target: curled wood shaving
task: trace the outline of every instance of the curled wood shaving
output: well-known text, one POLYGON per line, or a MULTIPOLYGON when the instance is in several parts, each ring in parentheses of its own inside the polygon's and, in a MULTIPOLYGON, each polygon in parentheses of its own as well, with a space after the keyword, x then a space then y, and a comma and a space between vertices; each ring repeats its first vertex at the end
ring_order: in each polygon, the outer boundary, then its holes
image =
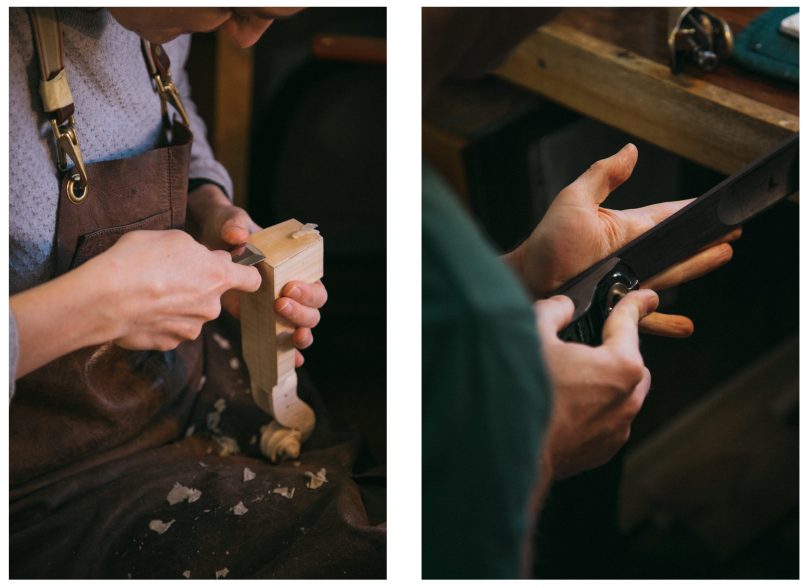
POLYGON ((304 475, 308 477, 307 488, 314 489, 321 487, 324 483, 328 482, 326 475, 326 468, 321 468, 316 474, 309 471, 304 472, 304 475))
POLYGON ((160 535, 164 534, 170 527, 175 521, 174 519, 166 523, 161 520, 157 519, 149 521, 149 529, 155 532, 160 535))
POLYGON ((317 229, 318 225, 313 223, 306 223, 299 229, 291 234, 292 239, 296 239, 311 234, 320 234, 317 229))
POLYGON ((218 453, 220 456, 235 455, 240 453, 240 449, 236 440, 230 437, 224 436, 214 436, 213 440, 218 444, 220 448, 218 453))
POLYGON ((251 481, 252 480, 256 478, 256 473, 246 466, 243 471, 243 482, 251 481))
POLYGON ((225 567, 215 572, 215 579, 226 578, 229 573, 229 569, 225 567))
POLYGON ((285 486, 283 487, 278 487, 273 489, 272 492, 274 494, 278 494, 288 499, 292 499, 294 495, 295 488, 289 488, 285 486))
POLYGON ((248 512, 247 508, 242 501, 240 501, 234 506, 233 506, 231 510, 233 511, 234 515, 241 516, 248 512))
POLYGON ((173 505, 186 500, 190 503, 192 503, 199 499, 202 491, 184 486, 177 482, 176 481, 173 487, 167 496, 167 500, 170 505, 173 505))

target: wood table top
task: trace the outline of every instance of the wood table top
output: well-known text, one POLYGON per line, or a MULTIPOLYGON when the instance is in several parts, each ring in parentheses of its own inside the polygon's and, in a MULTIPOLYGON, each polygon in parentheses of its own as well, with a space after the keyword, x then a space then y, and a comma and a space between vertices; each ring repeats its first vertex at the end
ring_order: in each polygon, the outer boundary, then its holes
MULTIPOLYGON (((618 128, 723 173, 732 173, 799 129, 799 91, 797 86, 748 71, 731 61, 710 74, 690 65, 677 75, 670 73, 667 40, 672 17, 668 8, 567 8, 525 40, 496 73, 511 82, 539 93, 574 110, 618 128)), ((710 10, 727 21, 733 33, 738 32, 765 9, 761 8, 719 8, 710 10)))

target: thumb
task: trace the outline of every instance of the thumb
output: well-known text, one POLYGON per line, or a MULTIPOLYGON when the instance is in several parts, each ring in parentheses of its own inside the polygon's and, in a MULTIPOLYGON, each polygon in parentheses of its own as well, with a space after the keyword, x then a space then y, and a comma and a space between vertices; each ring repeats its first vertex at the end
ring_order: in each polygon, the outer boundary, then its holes
POLYGON ((557 333, 570 324, 575 308, 573 301, 566 296, 558 295, 547 299, 539 301, 535 303, 535 311, 537 318, 538 331, 542 339, 547 340, 552 340, 557 338, 557 333))
POLYGON ((563 191, 566 195, 570 192, 570 197, 578 199, 582 205, 601 204, 611 192, 620 186, 630 177, 637 161, 638 153, 637 148, 632 143, 628 143, 620 151, 609 157, 596 162, 576 180, 563 191))
POLYGON ((226 243, 232 245, 240 245, 248 240, 250 233, 251 220, 247 212, 242 209, 237 207, 233 207, 228 214, 221 226, 220 233, 220 238, 226 243))

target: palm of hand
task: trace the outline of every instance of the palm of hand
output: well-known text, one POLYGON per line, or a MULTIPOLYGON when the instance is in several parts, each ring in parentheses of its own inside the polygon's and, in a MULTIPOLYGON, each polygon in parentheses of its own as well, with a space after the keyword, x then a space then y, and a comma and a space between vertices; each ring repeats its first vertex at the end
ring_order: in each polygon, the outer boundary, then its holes
MULTIPOLYGON (((537 297, 547 295, 581 272, 619 248, 642 231, 644 227, 633 211, 621 211, 606 209, 594 204, 583 204, 581 198, 573 198, 563 190, 528 241, 522 263, 528 286, 537 297), (541 273, 530 268, 543 268, 541 273)), ((576 189, 573 184, 567 190, 576 189)))

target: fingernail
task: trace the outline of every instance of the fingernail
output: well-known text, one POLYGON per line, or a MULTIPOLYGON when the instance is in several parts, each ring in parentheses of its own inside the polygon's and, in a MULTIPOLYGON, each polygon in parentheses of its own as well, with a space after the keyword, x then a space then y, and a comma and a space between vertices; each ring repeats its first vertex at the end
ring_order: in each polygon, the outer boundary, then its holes
POLYGON ((289 302, 285 302, 283 306, 279 309, 279 312, 283 314, 287 314, 290 310, 291 306, 289 302))
POLYGON ((296 286, 289 290, 287 294, 288 296, 293 298, 297 297, 300 293, 300 287, 296 286))

